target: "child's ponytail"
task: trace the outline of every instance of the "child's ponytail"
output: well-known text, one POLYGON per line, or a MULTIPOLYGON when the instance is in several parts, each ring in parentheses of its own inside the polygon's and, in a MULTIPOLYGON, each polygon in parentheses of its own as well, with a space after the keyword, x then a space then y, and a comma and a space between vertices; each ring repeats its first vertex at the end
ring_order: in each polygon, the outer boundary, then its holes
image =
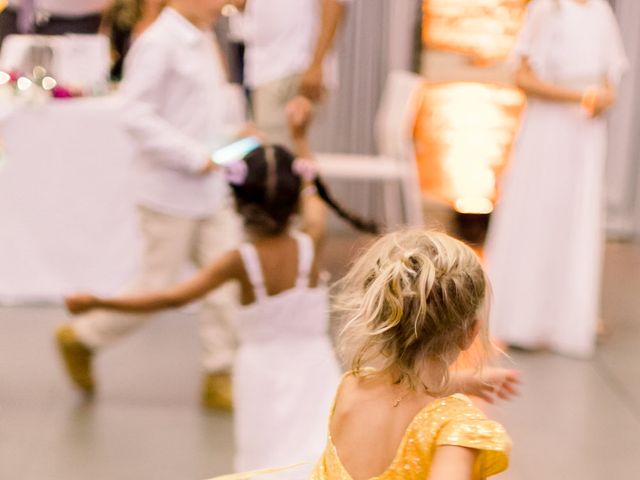
POLYGON ((378 225, 374 222, 365 220, 354 214, 348 211, 343 207, 334 199, 326 185, 317 175, 314 181, 314 185, 320 198, 339 216, 350 224, 355 228, 360 231, 372 234, 378 234, 380 230, 378 225))

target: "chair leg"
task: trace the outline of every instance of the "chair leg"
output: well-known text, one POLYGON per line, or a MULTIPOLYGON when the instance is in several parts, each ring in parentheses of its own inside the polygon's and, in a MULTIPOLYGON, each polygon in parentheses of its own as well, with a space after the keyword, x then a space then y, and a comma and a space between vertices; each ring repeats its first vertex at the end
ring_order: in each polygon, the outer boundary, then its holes
POLYGON ((409 225, 416 226, 424 226, 424 212, 422 195, 418 179, 413 176, 405 175, 400 182, 401 186, 405 220, 409 225))
POLYGON ((391 230, 397 227, 403 223, 402 214, 402 196, 401 187, 397 181, 385 181, 383 184, 383 192, 385 217, 385 221, 388 229, 391 230))

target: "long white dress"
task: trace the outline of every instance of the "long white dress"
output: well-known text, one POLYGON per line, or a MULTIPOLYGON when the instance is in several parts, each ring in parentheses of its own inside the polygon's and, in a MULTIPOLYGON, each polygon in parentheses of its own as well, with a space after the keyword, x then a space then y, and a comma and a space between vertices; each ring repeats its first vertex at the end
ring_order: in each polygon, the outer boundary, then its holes
POLYGON ((294 288, 272 296, 267 295, 257 250, 250 244, 241 245, 240 252, 255 293, 256 302, 241 309, 238 320, 239 347, 234 367, 234 400, 236 447, 235 469, 240 472, 310 462, 307 466, 277 475, 278 479, 297 479, 308 478, 314 463, 321 455, 326 441, 328 416, 341 373, 329 336, 328 293, 325 286, 309 287, 309 275, 314 257, 313 243, 307 235, 296 233, 299 263, 298 281, 294 288))
MULTIPOLYGON (((530 99, 509 168, 504 177, 500 202, 491 221, 486 248, 488 269, 493 288, 491 324, 492 334, 506 343, 527 348, 545 347, 564 354, 586 358, 593 353, 598 318, 604 219, 603 181, 606 150, 606 122, 604 118, 591 119, 576 105, 530 99)), ((513 54, 516 64, 526 58, 537 75, 544 81, 573 88, 602 85, 606 80, 617 85, 627 63, 617 24, 609 4, 603 0, 588 0, 583 3, 573 0, 533 0, 513 54)))

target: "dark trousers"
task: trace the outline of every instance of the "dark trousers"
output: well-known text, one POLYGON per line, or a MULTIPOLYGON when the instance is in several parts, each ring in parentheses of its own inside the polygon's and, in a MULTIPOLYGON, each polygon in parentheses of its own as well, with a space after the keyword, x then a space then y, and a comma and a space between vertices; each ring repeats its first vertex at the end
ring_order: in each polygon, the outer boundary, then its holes
MULTIPOLYGON (((102 15, 98 13, 80 17, 64 17, 52 16, 46 21, 35 25, 33 33, 43 35, 61 35, 69 33, 76 34, 94 34, 98 33, 102 15)), ((0 48, 6 36, 19 33, 17 26, 17 12, 11 9, 5 9, 0 15, 0 48)))

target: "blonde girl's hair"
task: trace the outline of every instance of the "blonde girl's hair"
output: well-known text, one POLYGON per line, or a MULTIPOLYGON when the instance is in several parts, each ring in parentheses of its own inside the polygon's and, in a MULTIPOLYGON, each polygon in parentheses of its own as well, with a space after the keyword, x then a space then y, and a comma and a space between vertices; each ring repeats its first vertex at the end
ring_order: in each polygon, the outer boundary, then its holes
POLYGON ((477 322, 481 321, 481 337, 485 353, 491 349, 484 316, 486 312, 489 283, 478 257, 469 246, 442 233, 420 229, 411 229, 388 234, 377 240, 355 263, 346 276, 334 286, 333 312, 343 323, 339 344, 343 358, 356 376, 390 374, 394 382, 405 384, 411 388, 423 387, 433 395, 446 390, 449 379, 449 365, 468 342, 477 322), (421 379, 421 369, 427 359, 440 370, 440 385, 424 385, 421 379))

